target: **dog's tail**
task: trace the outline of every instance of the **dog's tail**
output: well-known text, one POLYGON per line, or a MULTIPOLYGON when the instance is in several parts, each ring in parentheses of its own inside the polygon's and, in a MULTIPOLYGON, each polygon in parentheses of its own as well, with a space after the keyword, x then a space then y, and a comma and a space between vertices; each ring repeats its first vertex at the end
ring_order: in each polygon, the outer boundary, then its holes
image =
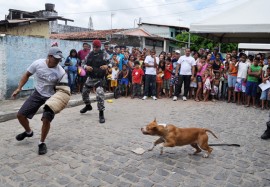
POLYGON ((209 129, 205 129, 205 131, 211 133, 214 137, 218 139, 216 135, 210 130, 209 129))

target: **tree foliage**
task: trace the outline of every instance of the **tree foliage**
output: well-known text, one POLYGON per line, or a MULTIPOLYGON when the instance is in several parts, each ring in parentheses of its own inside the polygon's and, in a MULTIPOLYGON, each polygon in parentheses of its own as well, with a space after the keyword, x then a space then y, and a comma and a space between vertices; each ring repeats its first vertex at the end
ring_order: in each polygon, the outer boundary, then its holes
MULTIPOLYGON (((213 50, 213 48, 218 46, 218 43, 214 41, 210 40, 194 34, 190 34, 190 40, 191 44, 190 47, 192 51, 197 51, 201 48, 213 50)), ((226 53, 226 52, 230 52, 237 49, 237 44, 235 43, 222 43, 221 46, 221 52, 226 53)), ((188 42, 189 34, 188 32, 183 32, 185 33, 178 34, 175 38, 179 41, 188 42)), ((185 47, 186 44, 184 43, 179 42, 178 45, 180 47, 185 47)))

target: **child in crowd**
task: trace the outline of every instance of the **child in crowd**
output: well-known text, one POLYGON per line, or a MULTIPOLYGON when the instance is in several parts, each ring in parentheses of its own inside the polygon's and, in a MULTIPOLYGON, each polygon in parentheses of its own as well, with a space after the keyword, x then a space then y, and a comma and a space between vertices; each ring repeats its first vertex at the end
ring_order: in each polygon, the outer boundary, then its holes
POLYGON ((213 67, 209 62, 207 66, 208 73, 211 79, 212 79, 212 78, 214 75, 213 67))
MULTIPOLYGON (((197 85, 196 77, 194 77, 193 80, 190 81, 189 96, 190 99, 193 99, 193 95, 195 100, 196 95, 197 85)), ((197 74, 197 70, 196 72, 197 67, 196 66, 195 71, 194 73, 197 74)), ((199 62, 199 57, 198 60, 199 62)))
POLYGON ((208 64, 206 62, 206 56, 204 55, 203 54, 197 63, 197 69, 196 67, 197 71, 196 78, 197 88, 195 101, 199 102, 200 101, 202 100, 202 93, 203 87, 202 78, 204 74, 204 72, 207 68, 208 64))
POLYGON ((236 101, 236 94, 234 90, 237 79, 237 71, 238 73, 237 64, 237 58, 236 56, 232 56, 231 59, 231 61, 229 65, 229 69, 228 82, 228 88, 229 86, 228 93, 228 101, 226 102, 230 103, 231 101, 231 97, 233 94, 233 101, 231 102, 235 103, 236 101))
POLYGON ((239 61, 236 65, 238 69, 237 75, 237 79, 235 87, 235 92, 237 92, 237 104, 240 105, 241 103, 241 97, 242 99, 242 104, 245 104, 246 100, 246 96, 245 91, 246 93, 246 87, 247 75, 248 69, 250 65, 250 62, 247 61, 247 57, 246 54, 242 54, 239 61))
POLYGON ((163 81, 164 72, 163 71, 163 67, 165 67, 164 61, 162 59, 159 63, 159 66, 157 71, 158 71, 156 76, 157 94, 157 98, 160 99, 162 89, 163 81))
POLYGON ((178 82, 178 76, 175 75, 175 73, 177 65, 178 64, 176 59, 173 59, 172 62, 172 66, 173 68, 171 76, 170 85, 170 97, 172 97, 172 94, 173 96, 175 86, 178 82))
POLYGON ((216 55, 216 58, 213 63, 213 70, 214 74, 219 73, 220 73, 221 67, 222 64, 220 59, 218 58, 220 58, 219 55, 216 55))
POLYGON ((211 75, 209 71, 209 69, 208 69, 204 71, 203 80, 203 88, 204 102, 208 101, 209 93, 211 90, 211 75))
POLYGON ((170 82, 173 69, 172 62, 171 63, 171 58, 168 57, 166 60, 164 73, 163 88, 164 90, 165 88, 165 97, 169 97, 173 94, 170 91, 170 82))
POLYGON ((218 72, 216 72, 214 78, 212 82, 213 82, 212 89, 211 88, 212 101, 215 102, 216 100, 217 99, 218 99, 219 88, 220 80, 220 73, 218 72))
POLYGON ((111 86, 113 92, 116 87, 117 87, 118 83, 117 79, 118 77, 119 70, 117 65, 116 62, 112 68, 111 84, 111 86))
POLYGON ((129 74, 129 70, 127 68, 127 64, 123 64, 122 66, 122 70, 119 72, 119 76, 122 77, 120 83, 120 85, 124 86, 125 92, 125 96, 126 98, 128 94, 128 90, 129 80, 128 78, 129 74))
POLYGON ((110 91, 111 93, 111 87, 112 73, 112 65, 110 64, 109 63, 108 68, 106 72, 106 79, 109 93, 110 91))
MULTIPOLYGON (((261 109, 264 110, 265 108, 268 109, 268 100, 270 99, 269 94, 269 92, 270 88, 267 89, 261 92, 260 101, 261 99, 261 109)), ((269 81, 270 75, 270 67, 267 67, 266 73, 262 73, 262 82, 265 83, 267 82, 265 81, 269 81)))
POLYGON ((248 72, 247 84, 246 87, 247 103, 246 107, 249 107, 250 105, 250 100, 252 96, 252 103, 254 108, 256 108, 255 101, 256 96, 257 94, 257 90, 259 78, 261 75, 261 69, 262 69, 258 64, 260 60, 260 59, 256 57, 253 62, 253 64, 249 67, 248 72))
POLYGON ((133 89, 131 98, 133 99, 136 95, 139 97, 141 96, 141 90, 142 80, 144 73, 142 69, 140 67, 140 63, 138 60, 134 62, 135 67, 132 72, 132 82, 133 86, 132 87, 133 89))
POLYGON ((223 75, 223 88, 222 86, 223 92, 222 90, 223 95, 224 96, 222 96, 225 101, 227 97, 228 83, 228 79, 229 71, 228 73, 229 69, 229 62, 225 62, 224 66, 223 75))
POLYGON ((115 53, 114 52, 110 61, 110 63, 112 66, 112 67, 116 66, 119 67, 119 61, 117 57, 117 54, 115 53))

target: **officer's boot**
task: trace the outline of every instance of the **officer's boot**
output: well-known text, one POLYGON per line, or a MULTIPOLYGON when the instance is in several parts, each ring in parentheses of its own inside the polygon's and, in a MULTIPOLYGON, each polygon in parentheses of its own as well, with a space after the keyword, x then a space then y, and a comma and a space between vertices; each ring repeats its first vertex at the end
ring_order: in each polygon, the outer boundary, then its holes
POLYGON ((80 113, 86 113, 87 111, 91 111, 92 109, 92 108, 91 104, 87 104, 84 108, 80 110, 80 113))
POLYGON ((265 139, 270 139, 270 121, 265 124, 267 124, 267 128, 264 133, 264 134, 261 135, 261 139, 267 140, 265 139))
POLYGON ((99 111, 99 122, 101 123, 105 123, 104 112, 105 111, 99 111))

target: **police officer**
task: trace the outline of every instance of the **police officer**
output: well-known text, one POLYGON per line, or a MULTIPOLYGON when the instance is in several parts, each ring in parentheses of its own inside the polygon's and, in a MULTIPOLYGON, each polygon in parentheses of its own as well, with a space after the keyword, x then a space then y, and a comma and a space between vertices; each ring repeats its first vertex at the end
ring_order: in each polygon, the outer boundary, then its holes
POLYGON ((89 95, 91 88, 95 87, 96 89, 96 93, 97 105, 99 112, 99 122, 101 123, 105 123, 104 112, 105 108, 104 103, 104 97, 105 99, 104 91, 102 85, 103 80, 106 74, 106 70, 108 67, 104 58, 104 56, 103 51, 99 48, 101 48, 101 41, 99 40, 94 40, 92 46, 93 44, 93 51, 89 53, 83 65, 84 68, 87 72, 87 76, 88 76, 83 88, 82 93, 82 98, 86 106, 82 109, 81 108, 80 113, 85 113, 88 111, 92 110, 92 107, 90 101, 89 95))

